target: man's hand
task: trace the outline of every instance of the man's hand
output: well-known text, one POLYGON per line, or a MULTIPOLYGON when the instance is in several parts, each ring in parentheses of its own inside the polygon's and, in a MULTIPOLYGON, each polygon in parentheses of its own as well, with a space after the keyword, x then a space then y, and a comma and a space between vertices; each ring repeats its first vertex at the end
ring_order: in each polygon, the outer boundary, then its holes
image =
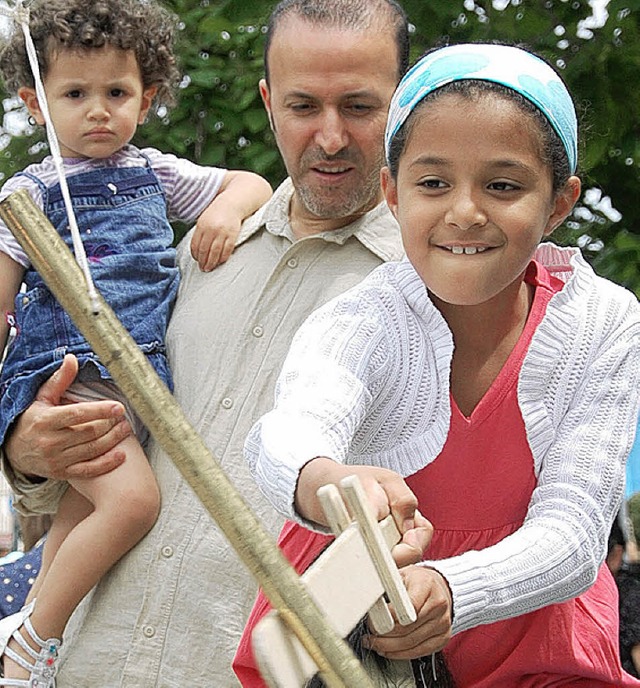
POLYGON ((41 387, 34 401, 17 420, 4 446, 6 456, 15 470, 27 475, 67 480, 74 478, 88 478, 107 473, 123 463, 126 455, 115 447, 132 432, 125 418, 123 405, 114 401, 67 403, 63 396, 76 377, 78 366, 76 357, 68 355, 64 360, 62 367, 41 387))

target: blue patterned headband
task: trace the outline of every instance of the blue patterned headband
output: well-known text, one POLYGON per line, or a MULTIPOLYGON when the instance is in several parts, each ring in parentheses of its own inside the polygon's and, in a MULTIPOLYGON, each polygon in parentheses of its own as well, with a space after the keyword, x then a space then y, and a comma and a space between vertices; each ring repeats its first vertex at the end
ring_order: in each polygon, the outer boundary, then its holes
POLYGON ((564 83, 552 68, 539 58, 524 50, 511 46, 488 44, 461 44, 446 47, 430 53, 424 57, 406 73, 397 88, 391 102, 385 135, 385 149, 388 159, 391 142, 418 103, 428 94, 453 81, 476 79, 498 83, 519 93, 531 102, 543 113, 559 136, 567 153, 572 174, 577 168, 577 119, 572 99, 564 83))

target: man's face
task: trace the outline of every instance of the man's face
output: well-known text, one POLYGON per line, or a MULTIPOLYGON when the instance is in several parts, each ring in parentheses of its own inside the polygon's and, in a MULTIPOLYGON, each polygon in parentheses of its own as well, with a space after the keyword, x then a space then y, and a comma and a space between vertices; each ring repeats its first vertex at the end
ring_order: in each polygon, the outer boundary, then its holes
POLYGON ((260 89, 283 159, 296 191, 291 212, 305 219, 345 219, 344 223, 375 206, 381 198, 379 174, 383 161, 383 137, 389 103, 397 83, 398 57, 393 31, 376 29, 365 31, 343 30, 315 26, 296 17, 289 17, 275 31, 269 53, 269 86, 262 80, 260 89))

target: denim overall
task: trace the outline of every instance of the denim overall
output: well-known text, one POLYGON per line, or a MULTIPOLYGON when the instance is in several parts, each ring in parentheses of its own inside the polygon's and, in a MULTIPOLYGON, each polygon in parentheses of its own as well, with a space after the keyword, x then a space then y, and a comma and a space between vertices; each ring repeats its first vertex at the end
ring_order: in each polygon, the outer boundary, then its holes
MULTIPOLYGON (((165 196, 156 175, 148 166, 127 168, 107 167, 71 176, 68 180, 69 190, 93 279, 97 288, 170 389, 172 384, 165 353, 164 339, 169 317, 177 291, 179 279, 175 250, 171 247, 173 232, 167 218, 165 196)), ((101 378, 110 379, 110 375, 36 271, 30 267, 25 274, 26 292, 18 294, 15 301, 16 336, 8 352, 0 377, 0 445, 13 420, 30 405, 42 383, 60 366, 65 354, 72 353, 78 356, 80 367, 94 366, 101 378)), ((70 248, 73 244, 59 183, 47 188, 39 179, 27 173, 20 173, 31 178, 41 187, 45 214, 70 248)))

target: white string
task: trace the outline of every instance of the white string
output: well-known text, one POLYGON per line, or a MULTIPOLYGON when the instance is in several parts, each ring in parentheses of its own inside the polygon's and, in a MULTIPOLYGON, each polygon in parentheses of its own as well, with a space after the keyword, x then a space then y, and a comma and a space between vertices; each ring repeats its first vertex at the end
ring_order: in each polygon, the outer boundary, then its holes
POLYGON ((24 6, 24 0, 16 0, 15 7, 11 9, 0 5, 0 13, 11 17, 20 25, 24 35, 28 58, 34 78, 35 88, 39 106, 45 120, 47 137, 52 158, 57 172, 70 229, 76 260, 84 275, 91 304, 94 314, 99 313, 99 304, 98 295, 92 279, 72 204, 64 170, 63 160, 60 151, 57 135, 49 112, 48 105, 41 76, 35 47, 29 31, 29 9, 24 6))

